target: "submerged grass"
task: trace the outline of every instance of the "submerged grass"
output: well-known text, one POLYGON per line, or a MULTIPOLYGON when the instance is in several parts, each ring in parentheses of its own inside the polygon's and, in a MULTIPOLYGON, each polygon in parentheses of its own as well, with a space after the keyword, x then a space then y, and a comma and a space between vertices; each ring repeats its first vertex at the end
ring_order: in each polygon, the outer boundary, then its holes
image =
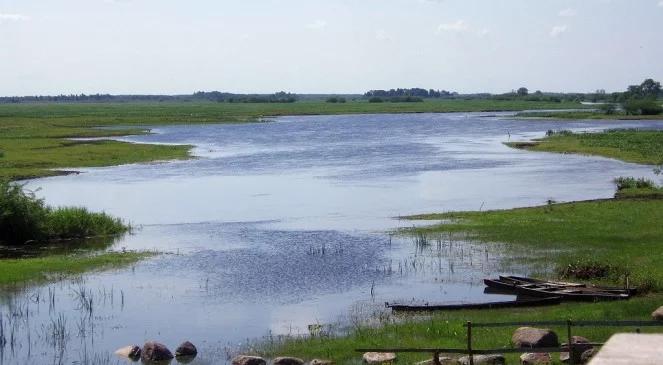
POLYGON ((569 266, 583 265, 589 262, 609 264, 611 268, 605 277, 594 278, 619 284, 625 274, 629 274, 633 283, 643 288, 649 288, 659 291, 663 290, 663 268, 660 264, 663 260, 663 227, 660 223, 663 218, 663 200, 611 200, 550 204, 545 206, 481 212, 461 212, 413 216, 412 219, 452 220, 448 223, 413 229, 418 233, 459 232, 470 232, 476 240, 487 242, 500 242, 512 244, 515 251, 520 247, 533 249, 542 255, 541 260, 553 264, 562 272, 569 266))
POLYGON ((106 252, 101 254, 91 255, 57 255, 41 257, 14 259, 0 259, 0 285, 4 285, 21 284, 27 282, 38 282, 45 281, 64 276, 78 274, 94 269, 98 269, 118 267, 134 263, 154 254, 147 252, 106 252))
POLYGON ((73 104, 60 103, 0 104, 0 177, 14 180, 61 174, 53 169, 73 169, 81 167, 109 166, 123 164, 189 158, 190 146, 177 146, 138 144, 113 141, 73 141, 68 138, 77 137, 109 137, 134 134, 149 133, 143 126, 156 125, 198 123, 232 123, 256 121, 269 116, 328 114, 381 113, 450 112, 495 111, 538 109, 578 108, 580 104, 567 102, 559 103, 549 102, 477 100, 426 100, 420 103, 370 103, 363 101, 354 101, 343 103, 327 103, 323 101, 306 101, 291 103, 248 103, 178 102, 114 103, 92 104, 85 103, 73 104))

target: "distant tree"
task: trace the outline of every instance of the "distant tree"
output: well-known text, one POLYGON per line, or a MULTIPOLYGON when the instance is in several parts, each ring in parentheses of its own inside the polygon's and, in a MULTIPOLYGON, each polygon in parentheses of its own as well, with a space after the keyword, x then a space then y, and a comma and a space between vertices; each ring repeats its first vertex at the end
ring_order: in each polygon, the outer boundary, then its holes
POLYGON ((528 94, 528 89, 524 87, 520 87, 517 91, 517 95, 520 96, 527 96, 528 94))
POLYGON ((624 109, 627 114, 636 115, 657 115, 663 113, 663 107, 660 102, 656 101, 657 100, 645 99, 631 98, 624 103, 623 106, 624 109))
POLYGON ((643 81, 640 86, 641 92, 644 97, 651 97, 656 98, 661 92, 661 86, 660 82, 654 81, 654 80, 650 78, 643 81))
POLYGON ((610 115, 614 114, 616 110, 616 108, 615 104, 611 103, 605 103, 601 105, 600 104, 599 108, 601 112, 605 114, 610 115))
POLYGON ((639 85, 630 85, 627 90, 626 94, 626 98, 656 98, 661 92, 661 86, 660 82, 655 81, 650 78, 645 80, 639 85))

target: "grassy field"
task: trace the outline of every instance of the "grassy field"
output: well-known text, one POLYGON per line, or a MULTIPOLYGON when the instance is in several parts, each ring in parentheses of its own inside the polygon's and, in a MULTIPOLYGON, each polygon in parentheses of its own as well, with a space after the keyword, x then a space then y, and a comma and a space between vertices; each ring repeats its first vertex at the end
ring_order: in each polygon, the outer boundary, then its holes
POLYGON ((653 248, 663 246, 663 200, 613 199, 608 200, 566 203, 535 207, 483 212, 458 212, 413 216, 412 219, 450 220, 452 222, 416 229, 416 232, 432 235, 450 232, 469 232, 477 241, 509 243, 516 252, 522 248, 539 253, 539 260, 553 265, 557 274, 567 273, 572 276, 618 284, 623 283, 623 275, 628 273, 633 283, 641 287, 663 291, 663 253, 653 248), (591 269, 600 269, 596 274, 591 269))
POLYGON ((39 282, 53 280, 70 275, 79 274, 87 271, 125 266, 150 256, 154 254, 150 253, 137 252, 108 252, 94 255, 53 255, 49 256, 15 259, 0 259, 0 286, 23 284, 27 282, 39 282))
POLYGON ((113 141, 70 141, 71 137, 108 137, 133 134, 147 133, 146 126, 155 125, 197 123, 231 123, 255 121, 268 116, 323 114, 440 112, 521 110, 538 109, 577 108, 581 104, 517 101, 466 100, 427 100, 419 103, 370 103, 361 101, 342 103, 308 102, 256 104, 252 103, 192 103, 184 102, 142 103, 64 104, 0 104, 0 178, 21 179, 60 174, 52 169, 69 169, 188 158, 190 146, 174 146, 135 144, 113 141), (116 127, 112 129, 100 129, 94 127, 116 127))
POLYGON ((517 117, 530 119, 531 118, 560 119, 578 120, 579 119, 612 120, 663 120, 663 114, 653 115, 630 115, 623 113, 619 113, 607 114, 595 111, 548 111, 544 112, 522 112, 517 114, 517 117))
POLYGON ((647 164, 663 164, 663 131, 627 130, 610 130, 599 133, 578 133, 558 132, 539 140, 522 143, 516 142, 507 144, 510 146, 536 151, 571 153, 602 156, 619 159, 624 161, 647 164))
MULTIPOLYGON (((291 338, 273 343, 267 342, 256 348, 253 352, 266 356, 298 356, 307 360, 315 358, 333 359, 338 364, 361 364, 361 353, 356 353, 353 349, 362 348, 412 347, 417 348, 466 348, 466 330, 463 326, 469 319, 475 323, 488 322, 566 320, 570 319, 597 320, 613 319, 648 320, 651 312, 663 304, 663 295, 650 295, 626 301, 595 303, 567 303, 557 306, 533 308, 505 309, 485 311, 452 311, 436 314, 429 318, 415 318, 410 320, 406 317, 383 323, 380 327, 361 327, 352 329, 347 336, 333 337, 291 338)), ((515 328, 477 329, 473 330, 473 347, 477 349, 500 348, 511 348, 510 339, 515 328)), ((574 335, 580 335, 597 342, 605 341, 615 330, 614 328, 597 328, 584 327, 574 329, 574 335)), ((430 354, 398 354, 400 364, 413 364, 418 361, 430 359, 430 354)), ((552 327, 563 342, 566 337, 566 329, 552 327)), ((507 364, 519 364, 518 355, 508 355, 507 364)), ((634 328, 620 328, 621 331, 634 331, 634 328)), ((559 364, 558 357, 554 354, 555 363, 559 364)))

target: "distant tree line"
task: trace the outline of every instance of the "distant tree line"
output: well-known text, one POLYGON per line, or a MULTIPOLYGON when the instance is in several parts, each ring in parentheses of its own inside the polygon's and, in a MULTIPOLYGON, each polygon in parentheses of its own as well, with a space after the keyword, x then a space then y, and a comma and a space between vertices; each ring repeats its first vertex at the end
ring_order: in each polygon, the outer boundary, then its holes
POLYGON ((370 90, 363 95, 367 98, 376 97, 384 98, 405 97, 432 98, 449 98, 458 95, 457 93, 444 90, 437 90, 431 89, 427 90, 422 88, 397 88, 399 89, 381 90, 370 90))
POLYGON ((193 98, 196 100, 204 100, 220 102, 239 103, 291 103, 297 101, 297 95, 295 94, 289 93, 282 91, 272 94, 236 94, 216 91, 208 92, 199 91, 193 94, 193 98))
POLYGON ((296 94, 288 93, 282 91, 272 94, 238 94, 216 91, 206 92, 201 91, 186 95, 135 95, 87 94, 76 94, 48 96, 26 96, 0 97, 0 103, 20 103, 43 102, 94 103, 111 102, 154 101, 160 102, 169 101, 204 101, 227 102, 250 103, 291 103, 297 101, 298 98, 296 94))

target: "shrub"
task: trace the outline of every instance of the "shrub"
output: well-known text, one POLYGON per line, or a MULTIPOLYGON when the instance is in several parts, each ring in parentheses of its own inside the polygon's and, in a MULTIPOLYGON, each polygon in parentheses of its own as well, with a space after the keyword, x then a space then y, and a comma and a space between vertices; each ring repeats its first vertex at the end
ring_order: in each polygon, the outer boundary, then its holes
POLYGON ((614 179, 614 183, 616 184, 618 192, 627 189, 653 189, 657 187, 655 183, 652 180, 644 178, 638 178, 638 179, 631 177, 619 177, 614 179))
POLYGON ((372 97, 368 99, 368 102, 371 103, 382 103, 383 101, 383 99, 379 97, 372 97))
POLYGON ((574 134, 572 131, 568 130, 548 130, 545 135, 549 137, 558 135, 561 136, 569 136, 574 134))
POLYGON ((343 97, 332 96, 332 97, 327 98, 326 101, 328 103, 345 103, 346 101, 347 100, 343 97))
POLYGON ((627 114, 636 115, 657 115, 663 113, 663 107, 660 103, 655 100, 649 99, 629 99, 622 105, 627 114))
POLYGON ((599 109, 600 111, 605 114, 610 115, 614 114, 616 111, 616 107, 614 104, 610 103, 605 103, 601 105, 600 104, 599 109))
POLYGON ((23 244, 29 241, 39 241, 57 239, 82 238, 91 236, 112 235, 128 231, 130 227, 117 218, 112 217, 104 213, 93 213, 84 208, 60 208, 54 209, 47 206, 31 192, 24 190, 22 185, 5 181, 0 183, 0 240, 11 245, 23 244))
POLYGON ((388 100, 391 102, 423 102, 423 99, 419 97, 411 96, 404 96, 400 97, 393 97, 388 100))
POLYGON ((42 200, 36 198, 32 192, 25 192, 22 186, 4 181, 0 183, 0 241, 19 243, 44 238, 43 231, 43 226, 47 213, 42 200))

